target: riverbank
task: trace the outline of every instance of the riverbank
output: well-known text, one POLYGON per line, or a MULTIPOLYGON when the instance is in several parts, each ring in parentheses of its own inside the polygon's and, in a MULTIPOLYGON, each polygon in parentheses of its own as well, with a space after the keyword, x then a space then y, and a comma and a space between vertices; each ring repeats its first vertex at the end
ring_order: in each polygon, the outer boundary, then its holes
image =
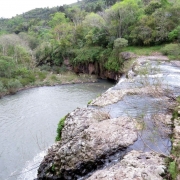
POLYGON ((98 82, 98 79, 96 75, 80 74, 78 75, 72 72, 69 71, 61 74, 55 74, 51 72, 47 73, 46 77, 42 80, 41 80, 37 78, 35 81, 35 82, 29 84, 23 87, 22 86, 16 87, 12 88, 14 89, 6 90, 0 93, 0 98, 1 98, 7 95, 14 94, 17 92, 24 90, 26 90, 32 88, 46 86, 51 86, 62 85, 71 84, 88 83, 93 83, 98 82))
POLYGON ((109 178, 114 179, 145 179, 162 179, 167 178, 168 169, 165 160, 170 155, 171 145, 170 134, 172 133, 171 128, 171 114, 169 110, 174 108, 175 103, 173 98, 179 94, 180 80, 179 71, 177 63, 169 62, 168 58, 164 56, 141 56, 135 60, 126 76, 121 79, 115 86, 92 101, 89 105, 87 109, 77 109, 68 115, 65 119, 61 135, 61 140, 51 147, 47 155, 42 162, 38 171, 38 179, 48 178, 53 179, 59 178, 62 179, 101 179, 105 180, 109 178))

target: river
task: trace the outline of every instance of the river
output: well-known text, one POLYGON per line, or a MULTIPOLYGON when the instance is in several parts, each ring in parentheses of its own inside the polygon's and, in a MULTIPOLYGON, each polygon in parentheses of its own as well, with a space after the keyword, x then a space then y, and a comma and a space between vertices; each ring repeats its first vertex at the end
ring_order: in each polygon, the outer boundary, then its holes
POLYGON ((36 170, 47 148, 54 143, 56 133, 57 125, 60 119, 73 110, 78 107, 86 107, 88 101, 94 98, 114 85, 112 83, 105 81, 101 81, 98 83, 80 84, 56 86, 52 87, 42 87, 34 88, 18 92, 17 94, 10 96, 3 97, 0 101, 0 180, 7 180, 24 179, 30 180, 35 178, 36 170))

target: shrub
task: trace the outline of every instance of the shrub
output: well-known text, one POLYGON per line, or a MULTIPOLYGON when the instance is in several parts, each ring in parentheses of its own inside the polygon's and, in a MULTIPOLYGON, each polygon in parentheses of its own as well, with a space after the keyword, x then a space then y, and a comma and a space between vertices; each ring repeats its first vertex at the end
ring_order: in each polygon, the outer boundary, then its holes
POLYGON ((168 170, 171 175, 172 179, 175 180, 177 175, 177 170, 176 163, 177 162, 173 161, 169 163, 169 167, 168 170))
POLYGON ((25 67, 20 67, 14 71, 13 75, 14 77, 19 76, 23 77, 27 76, 27 75, 29 72, 27 68, 25 67))
POLYGON ((161 49, 161 50, 164 55, 168 55, 177 57, 178 56, 180 55, 180 51, 179 50, 180 46, 177 44, 167 44, 169 45, 164 45, 166 46, 161 49))
POLYGON ((51 67, 48 65, 41 65, 43 66, 39 66, 40 70, 41 70, 44 71, 42 70, 47 71, 51 71, 51 67))
POLYGON ((15 67, 15 65, 12 59, 7 58, 3 57, 0 57, 0 75, 1 77, 5 77, 10 78, 12 75, 14 71, 15 67))
POLYGON ((170 41, 179 40, 180 42, 180 26, 178 26, 168 34, 168 37, 170 41))
POLYGON ((57 79, 58 78, 54 75, 53 74, 50 78, 52 79, 50 80, 56 81, 57 79))
POLYGON ((16 93, 17 90, 22 87, 22 85, 19 80, 15 79, 16 80, 12 79, 10 80, 9 80, 7 85, 8 91, 12 94, 16 93))
POLYGON ((58 124, 57 133, 56 139, 54 140, 59 141, 61 140, 61 134, 62 130, 64 127, 65 120, 68 115, 67 115, 61 119, 58 124))
POLYGON ((53 73, 59 74, 60 73, 66 72, 67 70, 65 65, 61 65, 63 66, 52 66, 52 69, 53 73))
POLYGON ((41 81, 45 79, 47 75, 47 73, 43 71, 38 71, 37 73, 38 77, 41 81))
POLYGON ((114 40, 114 47, 115 49, 118 48, 116 49, 122 48, 128 46, 128 40, 127 40, 123 38, 116 38, 118 39, 114 40))
POLYGON ((2 94, 2 92, 3 94, 6 90, 2 82, 0 80, 0 98, 2 94))
POLYGON ((105 69, 109 70, 110 71, 117 72, 121 71, 123 67, 123 63, 124 63, 122 59, 119 54, 120 53, 115 50, 113 50, 109 56, 107 61, 106 61, 104 65, 105 69))

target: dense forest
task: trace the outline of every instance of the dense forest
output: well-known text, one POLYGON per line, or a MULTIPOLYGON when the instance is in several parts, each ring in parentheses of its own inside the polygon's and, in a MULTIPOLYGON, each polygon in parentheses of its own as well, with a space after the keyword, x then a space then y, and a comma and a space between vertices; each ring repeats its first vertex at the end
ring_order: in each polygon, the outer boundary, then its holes
POLYGON ((180 59, 179 45, 180 39, 180 0, 90 0, 83 0, 71 5, 65 5, 52 8, 38 8, 9 19, 0 18, 0 95, 8 90, 13 93, 18 88, 34 83, 37 78, 41 81, 46 77, 46 72, 49 71, 56 73, 60 73, 66 70, 64 61, 76 72, 89 73, 88 68, 90 63, 94 68, 91 73, 101 75, 108 72, 121 73, 124 61, 120 55, 120 52, 124 51, 127 46, 155 46, 162 45, 161 49, 164 54, 169 55, 173 58, 180 59))

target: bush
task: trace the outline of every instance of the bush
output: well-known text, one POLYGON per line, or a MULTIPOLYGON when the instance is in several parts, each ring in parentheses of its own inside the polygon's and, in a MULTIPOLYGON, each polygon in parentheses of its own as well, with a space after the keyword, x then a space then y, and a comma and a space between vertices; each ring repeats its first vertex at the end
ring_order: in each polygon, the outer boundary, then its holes
POLYGON ((22 85, 19 80, 15 79, 16 80, 12 79, 10 80, 9 80, 7 85, 8 91, 12 94, 16 93, 18 89, 22 87, 22 85))
POLYGON ((180 50, 179 52, 180 46, 180 45, 176 44, 167 44, 169 45, 164 45, 166 46, 162 48, 161 51, 164 55, 170 55, 168 56, 178 57, 180 54, 180 50))
POLYGON ((121 57, 120 56, 119 52, 118 52, 115 50, 113 50, 109 56, 107 61, 106 61, 104 65, 105 69, 110 70, 108 71, 118 72, 122 70, 123 66, 123 61, 121 57))
POLYGON ((177 166, 175 161, 173 161, 169 163, 169 167, 168 170, 171 175, 172 179, 175 180, 177 175, 177 167, 175 166, 177 166))
POLYGON ((20 67, 14 71, 13 76, 14 77, 19 76, 23 77, 27 76, 27 75, 29 72, 27 68, 23 67, 20 67))
POLYGON ((178 40, 180 43, 180 26, 177 26, 174 30, 169 33, 168 37, 170 41, 178 40))
POLYGON ((68 115, 67 115, 61 119, 58 124, 57 133, 56 139, 54 140, 59 141, 61 140, 61 134, 62 130, 64 127, 65 120, 68 115))
POLYGON ((39 70, 44 71, 42 70, 47 71, 51 71, 51 66, 47 65, 43 65, 38 67, 41 69, 39 70))
POLYGON ((78 63, 84 64, 86 63, 99 61, 100 57, 100 53, 102 52, 103 48, 99 47, 87 47, 83 48, 74 50, 75 58, 73 60, 73 64, 80 64, 78 63))
POLYGON ((128 41, 126 39, 122 38, 116 38, 118 39, 114 40, 114 48, 117 49, 118 49, 128 46, 128 41))
POLYGON ((37 73, 38 77, 41 81, 45 79, 47 75, 47 73, 43 71, 38 71, 37 73))
POLYGON ((0 57, 0 75, 1 77, 5 77, 9 78, 12 77, 13 71, 14 73, 15 65, 12 59, 7 58, 3 57, 0 57))
POLYGON ((3 94, 6 90, 2 82, 0 80, 0 98, 2 94, 2 92, 3 94))

